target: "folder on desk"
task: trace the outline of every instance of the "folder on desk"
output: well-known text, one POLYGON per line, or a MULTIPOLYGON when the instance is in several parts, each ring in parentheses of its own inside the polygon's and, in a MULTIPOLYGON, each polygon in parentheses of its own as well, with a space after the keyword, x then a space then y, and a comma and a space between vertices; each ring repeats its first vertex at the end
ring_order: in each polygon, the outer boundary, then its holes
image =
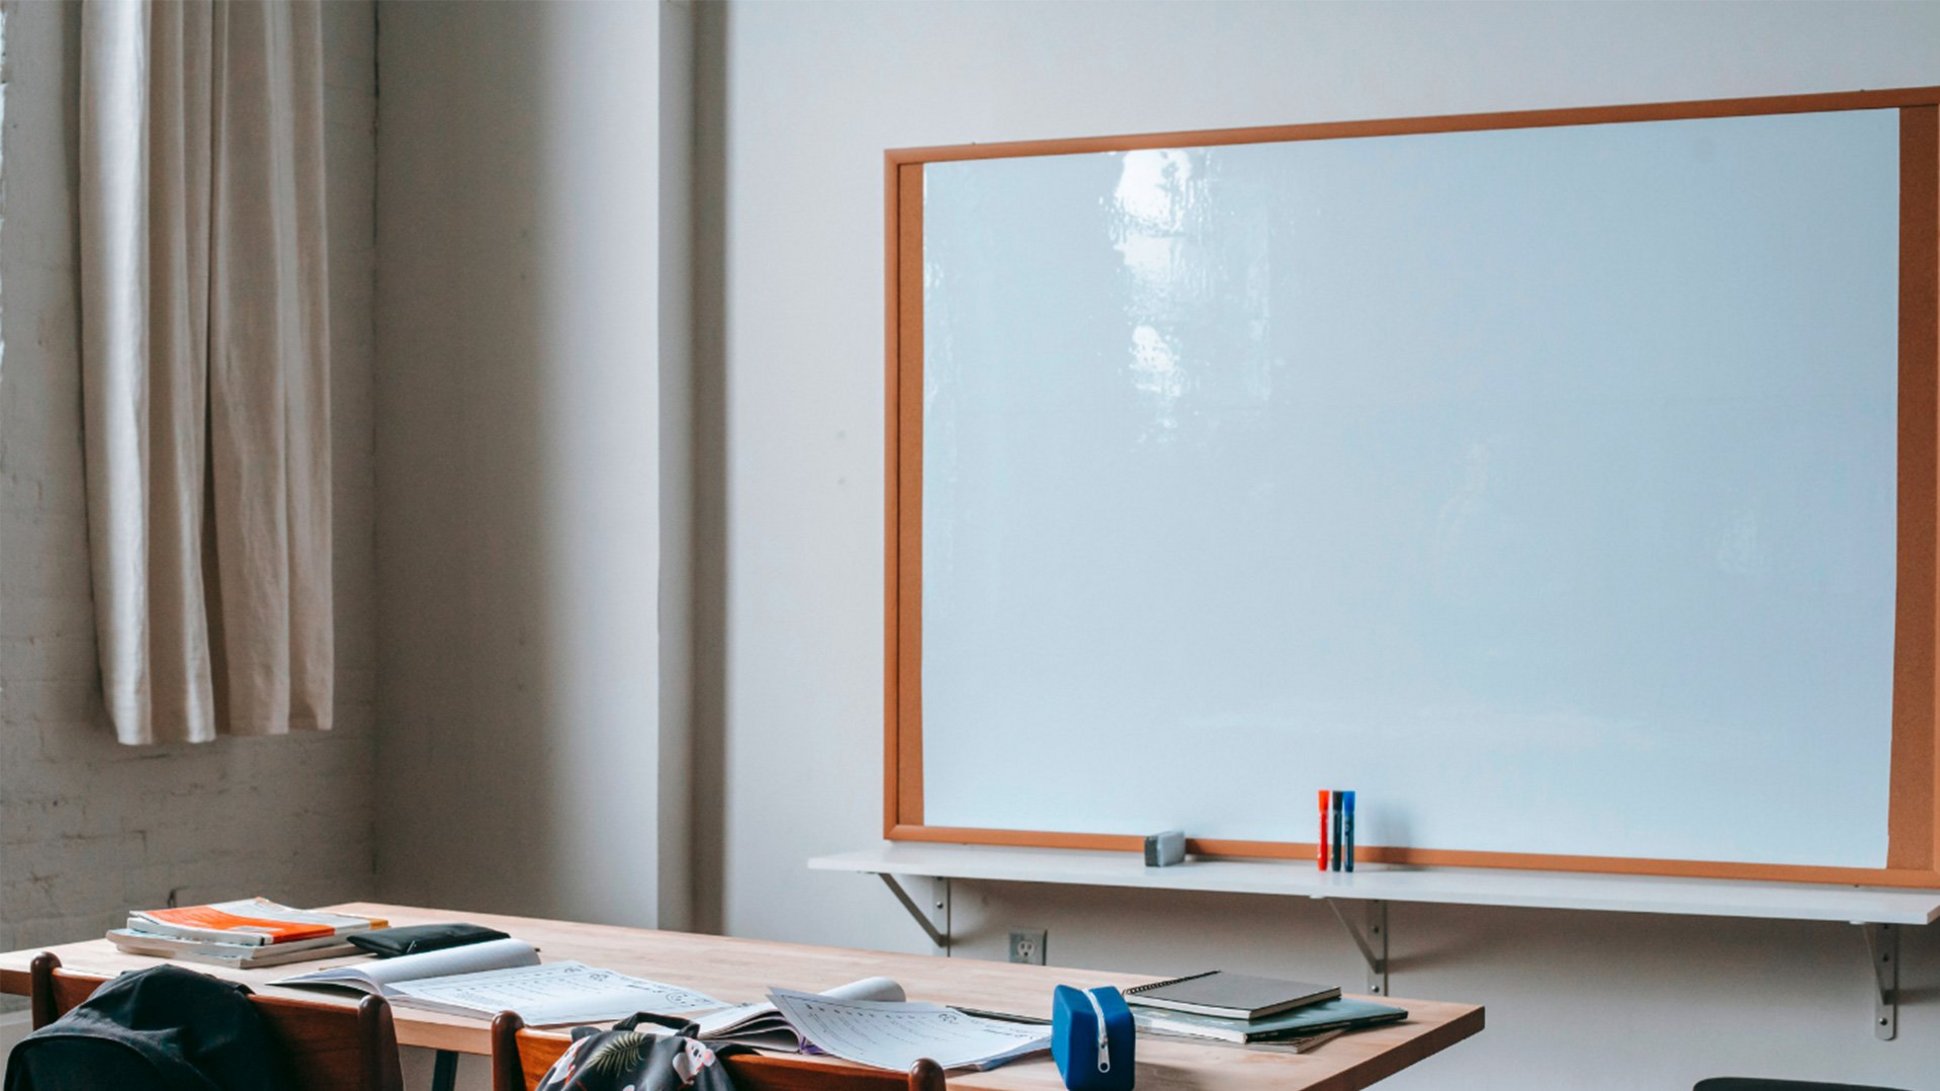
POLYGON ((1364 1001, 1337 998, 1257 1020, 1232 1019, 1187 1012, 1134 1007, 1134 1021, 1140 1031, 1241 1043, 1267 1042, 1310 1035, 1333 1030, 1348 1030, 1403 1021, 1407 1016, 1406 1009, 1364 1001))
POLYGON ((1123 991, 1128 1004, 1232 1019, 1255 1020, 1340 996, 1340 987, 1216 970, 1134 987, 1123 991))

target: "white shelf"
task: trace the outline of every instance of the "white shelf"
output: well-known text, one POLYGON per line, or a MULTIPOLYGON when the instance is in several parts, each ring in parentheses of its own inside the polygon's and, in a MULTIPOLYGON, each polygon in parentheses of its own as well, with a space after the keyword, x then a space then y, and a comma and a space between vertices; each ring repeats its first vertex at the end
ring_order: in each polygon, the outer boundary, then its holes
POLYGON ((911 877, 1292 896, 1329 899, 1563 909, 1924 926, 1940 916, 1940 891, 1867 888, 1848 886, 1485 869, 1411 868, 1365 865, 1353 873, 1321 873, 1310 864, 1281 861, 1205 860, 1164 868, 1146 868, 1138 854, 982 846, 886 843, 877 848, 810 859, 808 867, 818 870, 911 877))

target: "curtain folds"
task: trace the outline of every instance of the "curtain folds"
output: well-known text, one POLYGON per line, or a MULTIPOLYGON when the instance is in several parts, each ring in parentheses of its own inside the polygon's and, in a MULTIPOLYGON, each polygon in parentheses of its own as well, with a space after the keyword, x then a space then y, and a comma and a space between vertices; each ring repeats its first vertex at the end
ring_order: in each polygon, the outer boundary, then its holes
POLYGON ((120 741, 133 744, 210 740, 218 734, 270 734, 330 726, 333 667, 329 391, 320 10, 315 0, 87 0, 82 11, 79 192, 83 401, 88 520, 98 645, 106 706, 120 741))

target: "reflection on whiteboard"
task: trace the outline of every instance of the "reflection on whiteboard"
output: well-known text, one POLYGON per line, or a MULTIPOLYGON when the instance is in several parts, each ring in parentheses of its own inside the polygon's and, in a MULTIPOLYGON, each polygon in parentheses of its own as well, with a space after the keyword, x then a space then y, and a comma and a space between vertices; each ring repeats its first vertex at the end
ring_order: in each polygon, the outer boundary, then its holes
POLYGON ((1315 788, 1357 788, 1363 845, 1876 867, 1885 865, 1895 562, 1898 116, 1888 110, 931 163, 925 169, 923 660, 925 822, 933 825, 1309 841, 1315 788))

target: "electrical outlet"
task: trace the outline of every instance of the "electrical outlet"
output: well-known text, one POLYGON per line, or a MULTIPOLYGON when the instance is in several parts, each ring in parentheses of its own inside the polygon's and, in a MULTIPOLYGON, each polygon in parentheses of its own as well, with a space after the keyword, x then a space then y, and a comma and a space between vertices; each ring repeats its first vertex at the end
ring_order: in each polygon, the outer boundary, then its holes
POLYGON ((1045 965, 1046 930, 1012 930, 1009 934, 1009 962, 1023 964, 1045 965))

